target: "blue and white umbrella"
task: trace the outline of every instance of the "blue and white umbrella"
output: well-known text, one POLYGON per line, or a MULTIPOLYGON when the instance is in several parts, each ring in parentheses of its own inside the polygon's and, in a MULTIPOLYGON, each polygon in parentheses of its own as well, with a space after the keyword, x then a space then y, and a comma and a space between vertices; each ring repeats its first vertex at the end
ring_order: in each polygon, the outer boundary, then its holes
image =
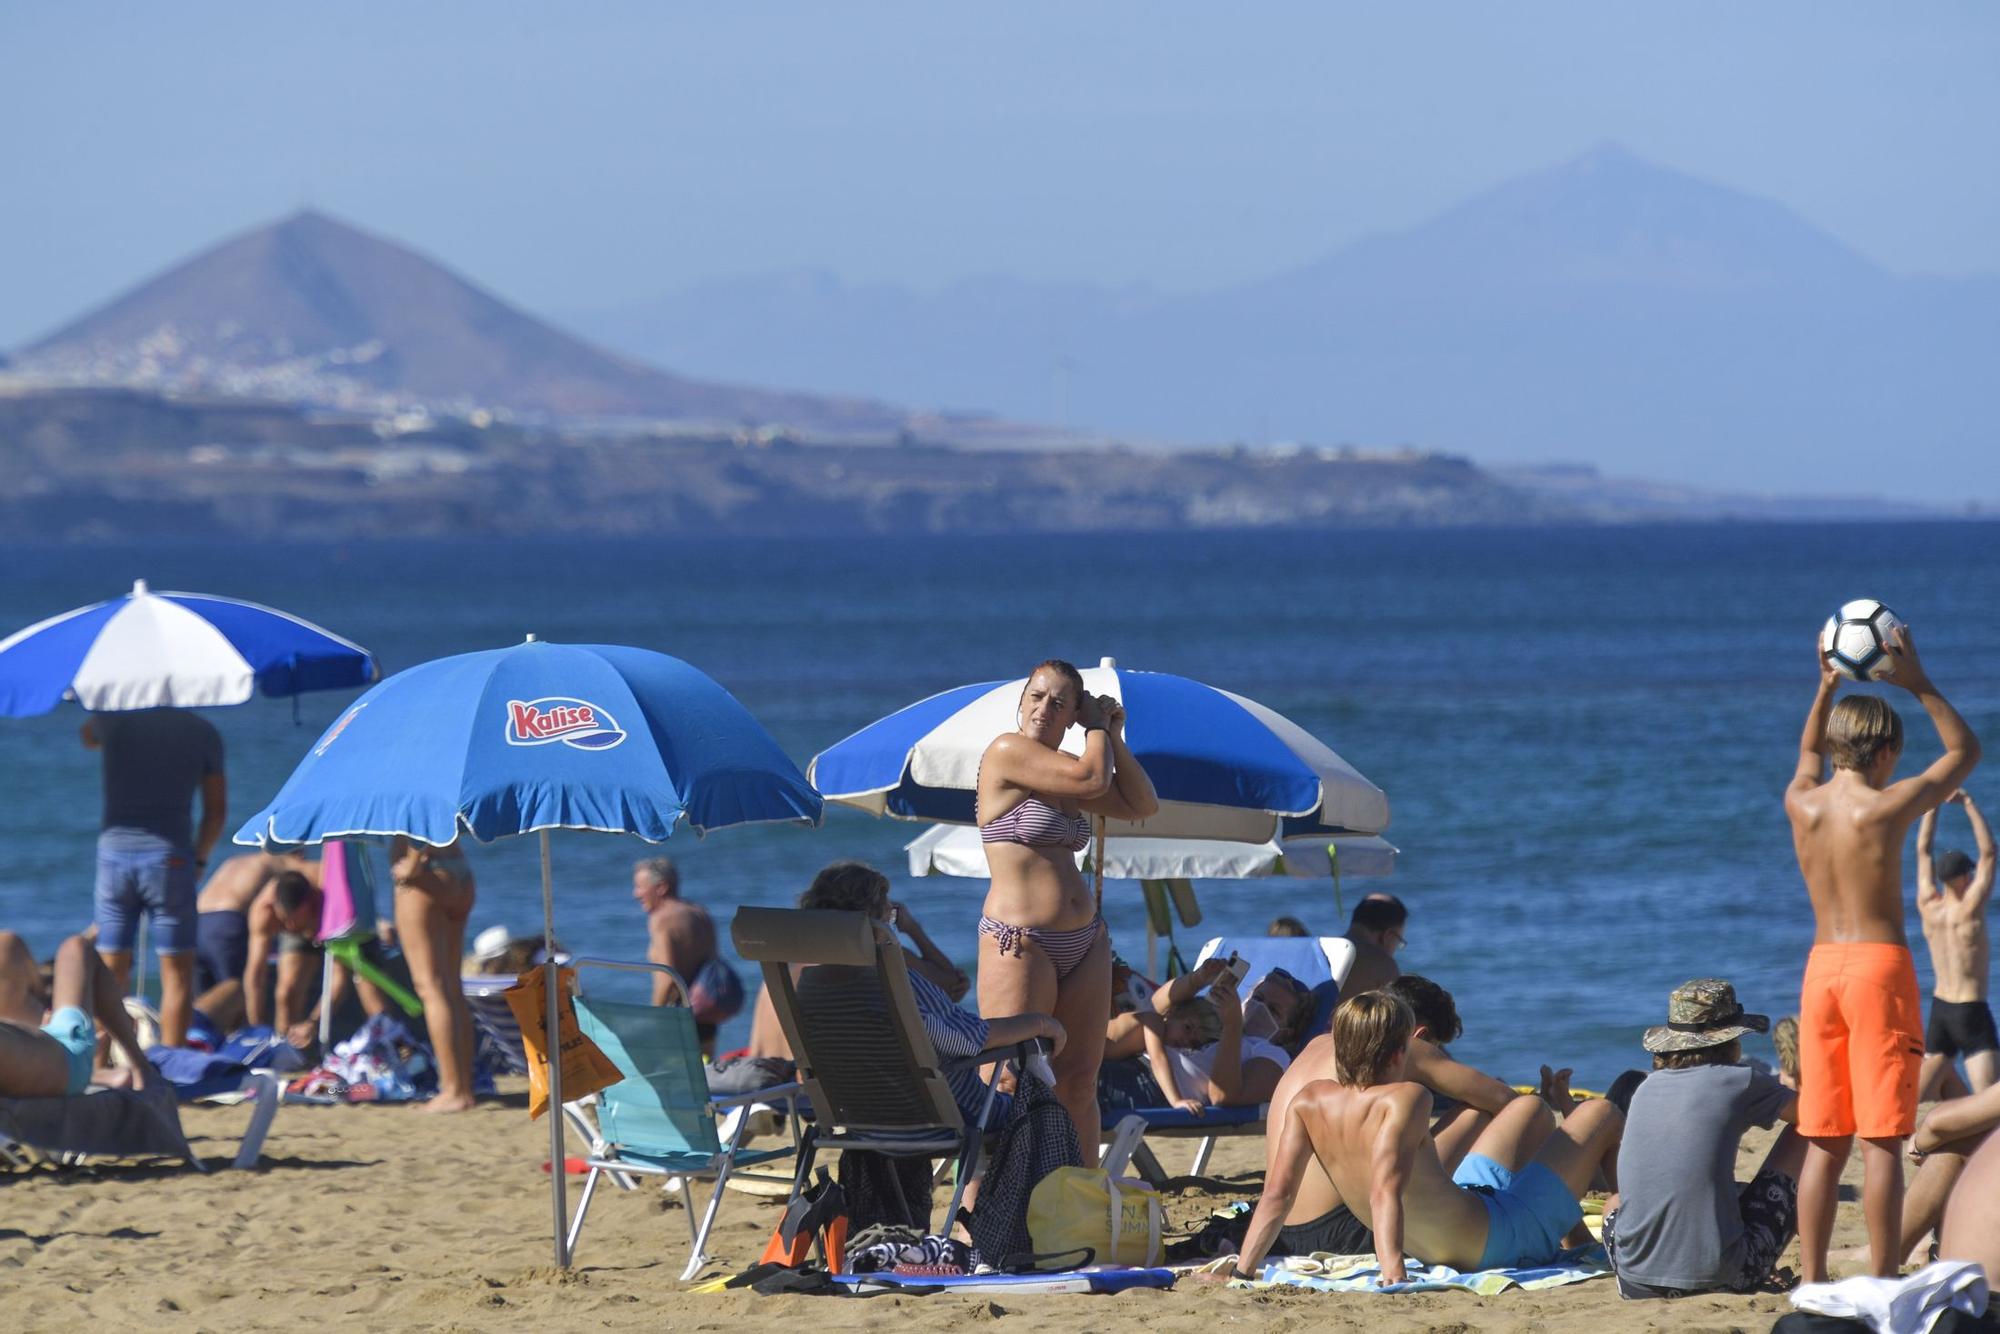
POLYGON ((241 704, 259 690, 267 696, 290 696, 309 691, 361 687, 379 678, 377 660, 366 649, 305 620, 259 604, 198 593, 152 593, 142 579, 128 595, 49 618, 0 640, 0 716, 24 717, 48 712, 69 697, 93 711, 129 710, 163 706, 198 707, 241 704))
MULTIPOLYGON (((665 840, 683 820, 700 832, 763 821, 818 824, 823 801, 770 735, 734 697, 695 667, 665 655, 631 647, 553 644, 531 640, 518 646, 433 660, 384 680, 349 707, 314 744, 276 796, 238 831, 234 841, 271 849, 341 837, 399 835, 441 847, 465 833, 480 841, 533 832, 540 838, 549 1034, 559 1032, 549 832, 557 828, 631 834, 650 841, 665 840)), ((552 1200, 557 1264, 566 1265, 560 1059, 549 1062, 552 1200)))
MULTIPOLYGON (((1387 796, 1321 741, 1285 717, 1245 697, 1179 676, 1121 669, 1108 659, 1082 673, 1086 690, 1120 699, 1127 712, 1125 739, 1151 779, 1162 804, 1159 813, 1145 822, 1104 821, 1105 837, 1198 838, 1259 845, 1277 837, 1377 834, 1389 824, 1387 796)), ((875 722, 817 755, 807 771, 826 799, 894 818, 964 824, 974 822, 974 791, 982 755, 995 736, 1015 729, 1024 679, 964 686, 932 696, 875 722)), ((1062 741, 1064 751, 1081 754, 1084 730, 1074 726, 1062 741)))
MULTIPOLYGON (((1337 873, 1344 877, 1378 877, 1391 875, 1400 850, 1380 836, 1355 834, 1330 837, 1304 837, 1258 844, 1192 839, 1127 837, 1106 842, 1103 871, 1107 878, 1122 880, 1203 879, 1239 880, 1279 877, 1322 881, 1337 873)), ((969 826, 939 824, 904 845, 912 877, 939 876, 990 880, 991 873, 979 832, 969 826)), ((1094 852, 1087 849, 1076 854, 1080 869, 1092 869, 1094 852)))

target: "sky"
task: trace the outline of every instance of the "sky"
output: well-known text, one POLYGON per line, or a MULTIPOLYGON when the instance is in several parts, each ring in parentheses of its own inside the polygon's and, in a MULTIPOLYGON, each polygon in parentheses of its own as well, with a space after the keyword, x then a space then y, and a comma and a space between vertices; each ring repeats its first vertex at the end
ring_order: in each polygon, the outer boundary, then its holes
POLYGON ((2000 273, 2000 7, 1977 2, 1890 6, 1842 3, 1488 4, 934 3, 435 3, 302 6, 177 4, 4 5, 0 19, 0 348, 28 341, 222 237, 310 205, 420 248, 532 311, 621 306, 706 278, 810 267, 849 279, 930 287, 981 274, 1197 291, 1293 268, 1367 233, 1408 226, 1484 187, 1613 140, 1659 163, 1779 201, 1899 273, 2000 273))

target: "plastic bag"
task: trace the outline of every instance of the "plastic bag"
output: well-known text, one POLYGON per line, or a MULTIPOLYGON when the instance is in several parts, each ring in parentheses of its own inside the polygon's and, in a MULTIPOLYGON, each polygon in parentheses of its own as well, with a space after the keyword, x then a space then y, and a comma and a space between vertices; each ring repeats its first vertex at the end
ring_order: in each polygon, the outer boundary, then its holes
MULTIPOLYGON (((622 1081, 624 1076, 596 1044, 580 1032, 571 998, 575 983, 575 970, 559 967, 559 1029, 562 1094, 565 1101, 573 1101, 622 1081)), ((531 1119, 546 1114, 549 1102, 546 1028, 547 998, 544 967, 537 967, 521 974, 514 985, 501 993, 519 1025, 529 1065, 531 1119)))

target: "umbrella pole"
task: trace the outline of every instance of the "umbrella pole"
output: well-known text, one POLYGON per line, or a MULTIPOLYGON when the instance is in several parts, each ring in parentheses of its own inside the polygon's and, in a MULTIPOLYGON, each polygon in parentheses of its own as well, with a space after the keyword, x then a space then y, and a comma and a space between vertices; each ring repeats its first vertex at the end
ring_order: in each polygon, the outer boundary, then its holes
POLYGON ((566 1232, 566 1164, 564 1151, 559 1014, 559 975, 554 952, 551 863, 549 834, 546 829, 539 833, 544 921, 544 978, 546 998, 545 1037, 549 1091, 550 1172, 555 1262, 558 1269, 566 1269, 569 1263, 566 1232))

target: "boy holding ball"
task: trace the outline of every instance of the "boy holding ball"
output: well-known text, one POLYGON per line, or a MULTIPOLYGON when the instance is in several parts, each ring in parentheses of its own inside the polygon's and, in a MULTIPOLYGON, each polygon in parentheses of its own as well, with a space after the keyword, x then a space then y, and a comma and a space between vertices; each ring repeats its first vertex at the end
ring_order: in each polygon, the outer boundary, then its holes
POLYGON ((1819 689, 1804 728, 1797 769, 1784 797, 1799 862, 1817 922, 1801 993, 1799 1132, 1809 1142, 1798 1189, 1802 1281, 1824 1282, 1840 1174, 1857 1133, 1864 1142, 1864 1206, 1874 1275, 1898 1273, 1903 1184, 1901 1142, 1915 1129, 1918 1072, 1924 1050, 1918 984, 1904 929, 1901 856, 1910 826, 1957 790, 1981 757, 1978 739, 1928 678, 1907 629, 1891 632, 1888 648, 1894 666, 1883 679, 1914 694, 1937 729, 1945 753, 1917 777, 1890 782, 1904 745, 1901 720, 1880 697, 1853 696, 1834 702, 1840 676, 1821 654, 1819 689))

